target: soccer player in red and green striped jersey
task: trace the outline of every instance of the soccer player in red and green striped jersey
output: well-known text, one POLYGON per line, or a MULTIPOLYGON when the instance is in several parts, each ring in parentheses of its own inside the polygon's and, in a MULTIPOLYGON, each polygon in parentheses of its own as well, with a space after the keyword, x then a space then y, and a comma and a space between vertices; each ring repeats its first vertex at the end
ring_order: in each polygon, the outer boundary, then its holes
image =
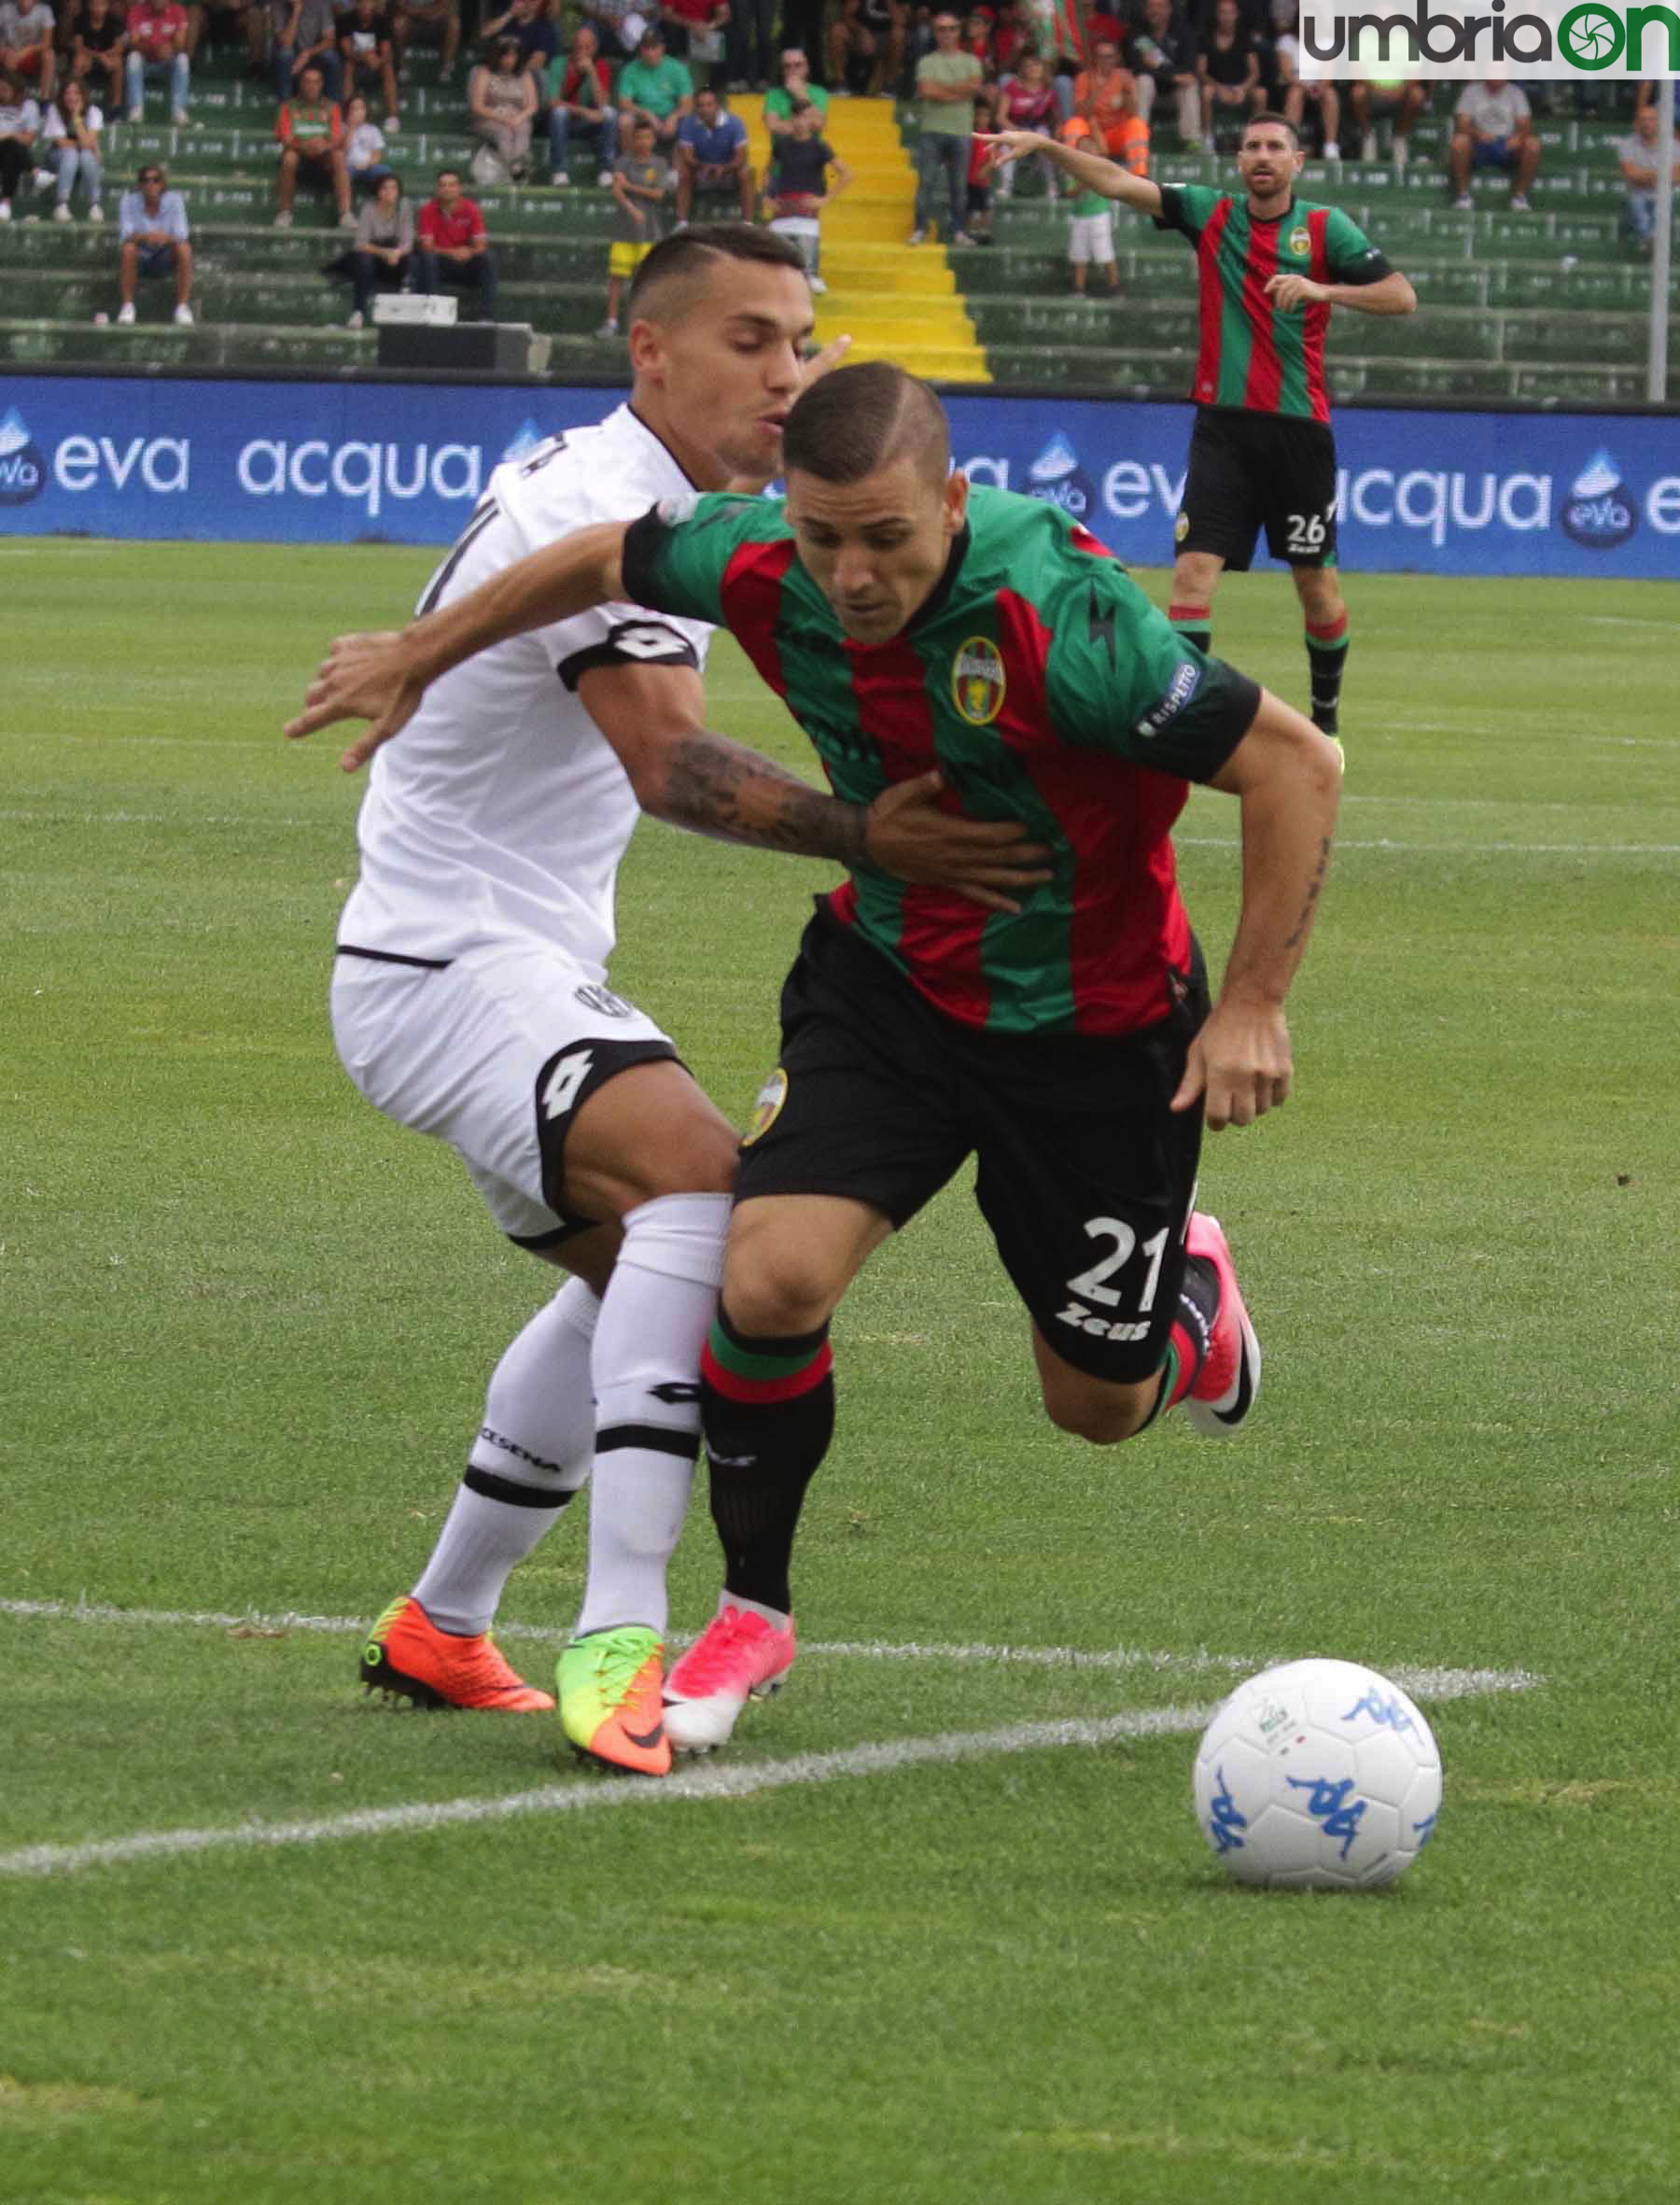
POLYGON ((1249 1124, 1286 1097, 1292 1074, 1283 1003, 1317 907, 1337 805, 1335 747, 1290 707, 1182 639, 1098 541, 1056 508, 950 473, 947 421, 930 389, 886 362, 837 370, 801 397, 785 424, 786 505, 726 494, 679 499, 630 525, 580 530, 402 633, 335 645, 310 723, 357 714, 374 722, 346 764, 398 731, 417 690, 486 644, 611 600, 726 625, 814 742, 837 798, 859 808, 937 770, 953 811, 1027 825, 1049 873, 1011 906, 973 911, 944 891, 895 886, 857 850, 845 884, 819 903, 782 995, 783 1049, 744 1143, 719 1313, 703 1360, 702 1412, 726 1576, 720 1618, 667 1681, 666 1727, 679 1747, 721 1743, 749 1693, 773 1689, 793 1658, 789 1564, 801 1502, 833 1431, 830 1318, 862 1263, 975 1155, 977 1200, 1028 1315, 1042 1397, 1054 1423, 1099 1445, 1125 1440, 1177 1402, 1202 1432, 1234 1433, 1257 1392, 1260 1353, 1218 1222, 1193 1209, 1202 1125, 1249 1124), (1169 830, 1196 779, 1240 800, 1243 892, 1236 935, 1213 1004, 1177 887, 1169 830))
POLYGON ((1336 555, 1336 458, 1323 372, 1323 340, 1334 306, 1381 315, 1408 314, 1417 306, 1414 289, 1344 212, 1294 196, 1303 157, 1295 130, 1283 117, 1266 111, 1246 125, 1238 154, 1239 195, 1198 186, 1158 185, 1095 154, 1029 133, 1003 132, 992 140, 994 164, 1043 152, 1075 178, 1185 236, 1196 249, 1199 303, 1198 350, 1192 390, 1197 412, 1178 520, 1170 618, 1180 632, 1204 651, 1211 646, 1212 600, 1222 572, 1247 569, 1262 526, 1272 555, 1290 565, 1304 616, 1314 723, 1335 737, 1350 631, 1336 555))

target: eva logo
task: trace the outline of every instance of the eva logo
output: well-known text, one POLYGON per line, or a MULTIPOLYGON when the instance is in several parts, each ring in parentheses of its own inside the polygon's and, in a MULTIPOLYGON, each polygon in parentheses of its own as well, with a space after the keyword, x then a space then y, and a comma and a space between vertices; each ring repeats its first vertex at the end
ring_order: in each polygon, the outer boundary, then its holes
POLYGON ((1095 501, 1094 486, 1081 468, 1077 453, 1066 436, 1058 430, 1029 467, 1026 495, 1057 506, 1078 518, 1090 512, 1095 501))
POLYGON ((34 500, 47 485, 48 464, 39 448, 33 442, 26 424, 15 408, 8 409, 0 422, 0 506, 18 506, 34 500))
POLYGON ((952 664, 952 694, 958 711, 971 725, 986 725, 997 718, 1006 695, 1006 673, 1001 653, 994 643, 982 636, 966 639, 952 664))
POLYGON ((1635 532, 1639 522, 1634 499, 1621 477, 1617 463, 1602 446, 1576 478, 1560 513, 1560 524, 1569 539, 1588 549, 1607 550, 1627 541, 1635 532))

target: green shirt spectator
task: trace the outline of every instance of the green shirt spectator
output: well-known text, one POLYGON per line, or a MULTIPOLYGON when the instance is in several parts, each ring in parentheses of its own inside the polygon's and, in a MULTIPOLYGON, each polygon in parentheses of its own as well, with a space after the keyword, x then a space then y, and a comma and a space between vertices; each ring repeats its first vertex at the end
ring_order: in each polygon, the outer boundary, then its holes
POLYGON ((692 97, 693 86, 686 64, 664 53, 663 42, 644 38, 637 58, 626 63, 620 72, 616 96, 621 108, 641 108, 664 124, 692 97), (649 53, 651 44, 659 47, 656 54, 649 53))

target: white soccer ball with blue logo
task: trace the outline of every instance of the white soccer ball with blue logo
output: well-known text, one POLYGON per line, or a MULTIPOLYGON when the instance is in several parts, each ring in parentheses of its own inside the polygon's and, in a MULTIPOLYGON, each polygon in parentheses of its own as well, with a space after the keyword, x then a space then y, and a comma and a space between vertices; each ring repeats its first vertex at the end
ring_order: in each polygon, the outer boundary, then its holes
POLYGON ((1202 1832, 1231 1875, 1246 1884, 1309 1889, 1361 1889, 1390 1882, 1408 1866, 1434 1833, 1442 1796, 1441 1759, 1430 1727, 1415 1703, 1388 1678, 1354 1663, 1314 1657, 1268 1669, 1245 1681, 1217 1708, 1203 1735, 1193 1772, 1196 1811, 1202 1832))

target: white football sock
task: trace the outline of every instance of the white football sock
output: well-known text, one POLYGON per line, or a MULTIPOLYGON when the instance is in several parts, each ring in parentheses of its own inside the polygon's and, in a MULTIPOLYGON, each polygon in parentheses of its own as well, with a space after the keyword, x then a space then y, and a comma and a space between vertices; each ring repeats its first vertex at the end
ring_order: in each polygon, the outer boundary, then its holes
POLYGON ((699 1449, 699 1358, 717 1307, 731 1201, 728 1195, 684 1194, 656 1199, 625 1215, 623 1242, 602 1303, 593 1359, 596 1406, 596 1471, 591 1496, 588 1580, 576 1631, 580 1634, 632 1622, 664 1633, 667 1622, 666 1566, 680 1532, 699 1449))
POLYGON ((489 1383, 483 1426, 469 1452, 469 1467, 414 1595, 440 1630, 472 1636, 489 1628, 510 1573, 536 1546, 591 1472, 595 1422, 589 1357, 601 1304, 582 1278, 573 1278, 535 1315, 505 1351, 489 1383))

